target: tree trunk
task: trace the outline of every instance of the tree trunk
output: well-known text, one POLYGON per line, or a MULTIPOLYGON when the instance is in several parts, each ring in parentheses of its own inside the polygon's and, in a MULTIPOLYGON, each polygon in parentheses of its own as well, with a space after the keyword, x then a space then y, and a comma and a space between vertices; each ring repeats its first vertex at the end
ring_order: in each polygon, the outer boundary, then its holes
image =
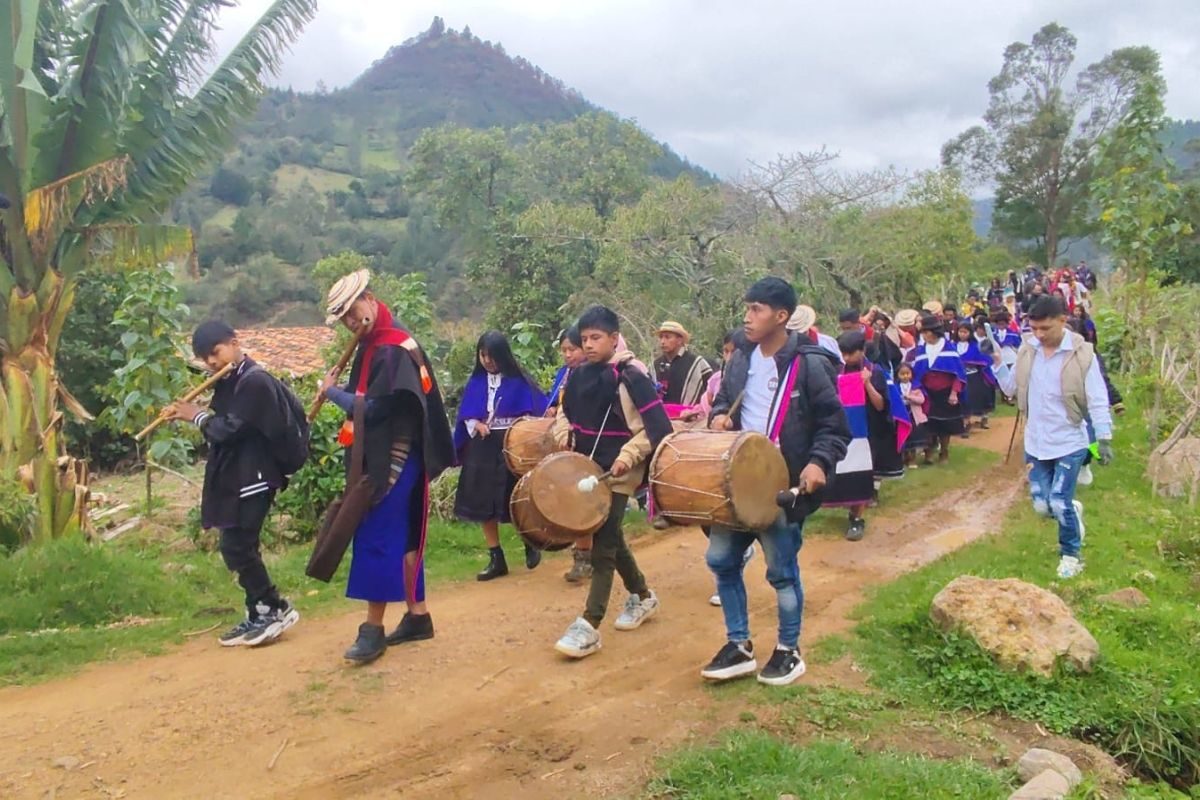
POLYGON ((58 382, 54 364, 54 356, 65 320, 74 300, 74 283, 49 270, 38 291, 27 294, 17 287, 10 292, 0 335, 6 348, 0 356, 0 476, 19 479, 36 499, 37 519, 32 539, 42 541, 61 536, 68 531, 84 525, 88 495, 88 470, 85 462, 65 456, 62 437, 63 417, 60 400, 77 414, 87 414, 58 382))

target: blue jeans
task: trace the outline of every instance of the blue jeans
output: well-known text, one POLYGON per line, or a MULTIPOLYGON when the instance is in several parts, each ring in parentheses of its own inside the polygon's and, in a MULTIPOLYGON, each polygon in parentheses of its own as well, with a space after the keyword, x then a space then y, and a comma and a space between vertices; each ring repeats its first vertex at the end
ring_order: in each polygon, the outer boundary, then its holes
POLYGON ((1032 502, 1035 512, 1052 517, 1058 522, 1059 530, 1060 555, 1078 557, 1082 545, 1079 523, 1073 504, 1079 471, 1086 462, 1090 454, 1088 449, 1083 449, 1056 459, 1039 460, 1026 453, 1026 463, 1029 467, 1028 475, 1032 502))
POLYGON ((779 622, 778 645, 797 649, 802 621, 804 596, 797 554, 802 544, 802 526, 787 521, 782 512, 773 525, 765 531, 756 534, 715 526, 711 530, 706 558, 707 564, 716 577, 729 641, 744 642, 750 639, 747 596, 743 576, 743 558, 746 550, 756 538, 760 541, 767 567, 766 578, 776 591, 779 622))

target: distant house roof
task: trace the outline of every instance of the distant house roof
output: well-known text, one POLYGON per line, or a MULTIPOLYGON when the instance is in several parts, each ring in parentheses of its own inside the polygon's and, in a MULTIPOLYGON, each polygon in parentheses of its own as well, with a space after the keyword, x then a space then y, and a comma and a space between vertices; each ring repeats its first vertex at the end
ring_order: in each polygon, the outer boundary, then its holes
POLYGON ((239 331, 239 338, 244 350, 262 366, 270 371, 302 376, 320 373, 327 368, 322 352, 336 338, 333 329, 321 326, 292 327, 249 329, 239 331))

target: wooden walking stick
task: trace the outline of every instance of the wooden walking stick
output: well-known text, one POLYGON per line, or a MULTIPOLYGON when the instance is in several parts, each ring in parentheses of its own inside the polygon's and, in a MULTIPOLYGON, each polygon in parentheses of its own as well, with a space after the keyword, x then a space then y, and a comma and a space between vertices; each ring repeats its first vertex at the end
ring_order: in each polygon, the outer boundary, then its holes
MULTIPOLYGON (((326 374, 333 375, 335 379, 342 373, 354 355, 364 330, 369 326, 369 320, 364 319, 360 324, 358 330, 349 342, 333 368, 326 374)), ((310 424, 314 421, 326 399, 325 394, 318 394, 314 400, 307 417, 310 424)))
MULTIPOLYGON (((176 403, 189 403, 211 388, 237 366, 231 362, 219 370, 198 386, 184 394, 176 403)), ((139 442, 168 420, 164 409, 152 422, 134 436, 135 441, 139 442)))
POLYGON ((1018 408, 1008 446, 1004 460, 1005 466, 1009 463, 1017 432, 1020 427, 1022 420, 1021 410, 1018 408))

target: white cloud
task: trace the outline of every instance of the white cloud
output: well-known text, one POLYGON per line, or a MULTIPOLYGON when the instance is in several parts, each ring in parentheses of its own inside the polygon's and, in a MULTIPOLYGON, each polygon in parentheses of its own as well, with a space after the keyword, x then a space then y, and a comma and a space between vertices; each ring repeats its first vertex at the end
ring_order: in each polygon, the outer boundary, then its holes
MULTIPOLYGON (((425 29, 436 14, 457 30, 468 24, 477 37, 502 42, 509 53, 522 55, 599 105, 634 119, 687 157, 723 175, 735 174, 750 160, 763 160, 782 152, 826 146, 842 152, 848 165, 917 168, 935 165, 942 142, 979 118, 987 102, 986 82, 998 70, 1005 45, 1026 40, 1044 23, 1055 20, 1071 29, 1079 39, 1078 62, 1085 66, 1115 47, 1146 44, 1160 51, 1168 85, 1167 112, 1180 118, 1200 118, 1200 4, 1194 0, 1143 0, 1136 5, 1112 0, 1009 0, 1003 3, 965 3, 960 0, 846 0, 833 4, 789 0, 466 0, 456 1, 328 0, 286 61, 279 83, 309 90, 321 79, 331 87, 345 85, 393 46, 425 29)), ((230 46, 269 0, 251 0, 224 15, 223 45, 230 46)))

